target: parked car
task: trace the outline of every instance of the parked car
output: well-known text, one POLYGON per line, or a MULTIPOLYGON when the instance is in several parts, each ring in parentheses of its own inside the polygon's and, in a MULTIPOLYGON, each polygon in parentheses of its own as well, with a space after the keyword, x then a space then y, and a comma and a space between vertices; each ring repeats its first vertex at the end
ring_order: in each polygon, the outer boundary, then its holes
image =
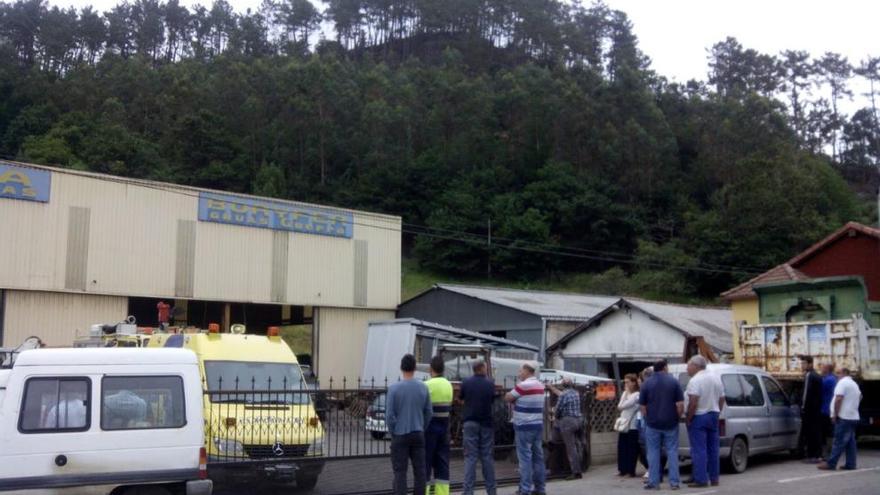
POLYGON ((373 439, 379 440, 384 439, 388 431, 385 421, 386 393, 381 393, 373 400, 366 413, 366 430, 369 431, 373 439))
POLYGON ((21 352, 11 369, 0 371, 0 472, 0 492, 71 494, 164 494, 211 495, 213 483, 206 478, 201 379, 196 355, 191 351, 176 349, 105 348, 101 349, 41 349, 21 352))
MULTIPOLYGON (((730 364, 709 364, 706 371, 720 375, 726 398, 726 406, 720 416, 720 457, 731 472, 740 473, 746 470, 749 456, 770 452, 785 451, 796 453, 801 423, 799 407, 793 404, 776 379, 763 370, 749 366, 730 364)), ((685 460, 690 459, 690 448, 686 425, 682 422, 680 430, 679 457, 685 460)), ((685 364, 669 365, 669 372, 678 378, 684 390, 690 378, 687 373, 685 364)))

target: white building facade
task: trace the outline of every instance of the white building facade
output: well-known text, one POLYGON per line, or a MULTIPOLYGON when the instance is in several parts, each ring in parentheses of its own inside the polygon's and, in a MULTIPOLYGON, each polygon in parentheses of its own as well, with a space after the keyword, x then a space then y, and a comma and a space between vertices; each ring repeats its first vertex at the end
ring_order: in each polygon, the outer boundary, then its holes
POLYGON ((245 323, 256 331, 271 325, 313 325, 313 364, 320 377, 355 377, 360 370, 368 321, 392 318, 400 301, 401 221, 399 217, 186 187, 169 184, 0 161, 0 333, 3 347, 17 346, 27 336, 37 335, 49 346, 69 346, 78 334, 84 334, 92 323, 113 323, 135 314, 140 325, 157 325, 157 302, 172 305, 176 324, 202 326, 213 321, 228 329, 232 323, 245 323))

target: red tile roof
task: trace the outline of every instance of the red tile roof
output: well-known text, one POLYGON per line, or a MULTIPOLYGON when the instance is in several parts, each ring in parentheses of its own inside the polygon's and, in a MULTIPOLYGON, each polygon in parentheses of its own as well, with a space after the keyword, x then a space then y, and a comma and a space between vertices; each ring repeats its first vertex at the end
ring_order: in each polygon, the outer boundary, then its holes
POLYGON ((758 297, 752 288, 755 284, 781 281, 804 280, 811 278, 796 268, 796 267, 815 254, 833 243, 850 232, 856 232, 880 239, 880 229, 868 226, 855 222, 849 222, 838 230, 813 245, 790 260, 767 271, 721 294, 722 298, 728 301, 758 297))

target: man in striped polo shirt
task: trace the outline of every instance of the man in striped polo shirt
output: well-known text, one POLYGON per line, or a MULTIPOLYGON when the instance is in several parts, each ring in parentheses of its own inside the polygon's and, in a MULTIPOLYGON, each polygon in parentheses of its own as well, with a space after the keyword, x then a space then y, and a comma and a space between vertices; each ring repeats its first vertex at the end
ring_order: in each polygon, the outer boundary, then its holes
POLYGON ((545 472, 543 448, 543 431, 545 392, 544 385, 534 376, 539 366, 537 362, 525 362, 521 367, 519 373, 520 382, 505 397, 507 401, 513 404, 514 408, 513 418, 520 477, 520 484, 517 495, 545 495, 545 472))

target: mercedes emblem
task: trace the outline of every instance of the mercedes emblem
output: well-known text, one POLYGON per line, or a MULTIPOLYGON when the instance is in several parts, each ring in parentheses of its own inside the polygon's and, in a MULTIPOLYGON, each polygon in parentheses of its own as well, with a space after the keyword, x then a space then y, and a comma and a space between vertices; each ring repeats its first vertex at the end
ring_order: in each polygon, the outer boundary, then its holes
POLYGON ((279 457, 283 455, 284 455, 284 451, 283 446, 280 441, 276 441, 272 448, 272 453, 273 451, 274 455, 279 457))

